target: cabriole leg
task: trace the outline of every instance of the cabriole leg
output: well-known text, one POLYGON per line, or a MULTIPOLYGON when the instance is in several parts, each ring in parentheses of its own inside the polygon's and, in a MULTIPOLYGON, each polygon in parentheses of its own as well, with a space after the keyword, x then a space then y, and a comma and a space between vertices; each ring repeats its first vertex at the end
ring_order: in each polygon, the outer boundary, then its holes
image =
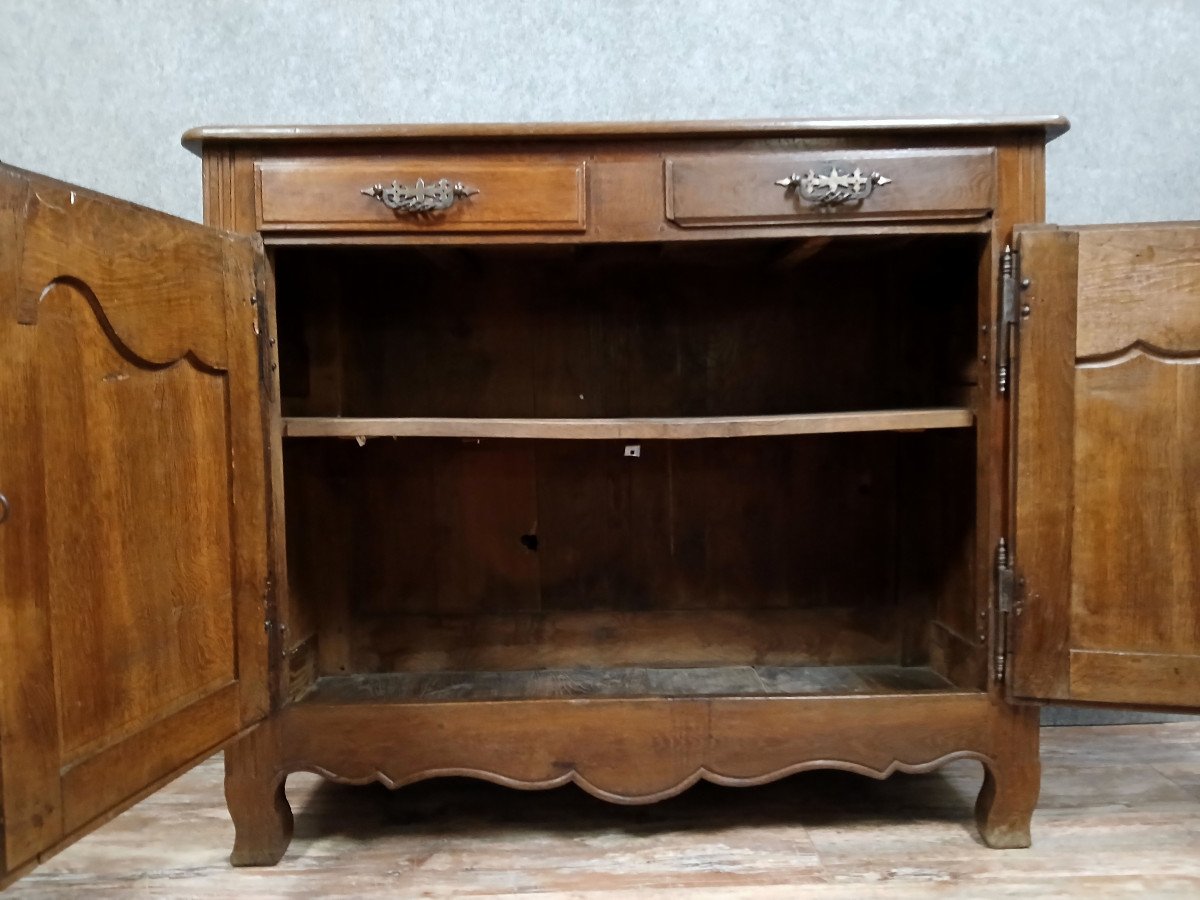
POLYGON ((273 724, 269 722, 259 726, 225 751, 225 790, 227 805, 235 827, 235 842, 230 861, 235 866, 268 866, 278 863, 289 845, 293 831, 293 814, 284 792, 285 775, 280 766, 277 738, 273 724))
POLYGON ((1031 843, 1030 824, 1040 791, 1040 770, 1038 736, 1038 710, 1034 708, 1013 708, 992 756, 995 763, 984 765, 984 780, 975 808, 976 821, 983 840, 990 847, 997 849, 1016 849, 1029 847, 1031 843))

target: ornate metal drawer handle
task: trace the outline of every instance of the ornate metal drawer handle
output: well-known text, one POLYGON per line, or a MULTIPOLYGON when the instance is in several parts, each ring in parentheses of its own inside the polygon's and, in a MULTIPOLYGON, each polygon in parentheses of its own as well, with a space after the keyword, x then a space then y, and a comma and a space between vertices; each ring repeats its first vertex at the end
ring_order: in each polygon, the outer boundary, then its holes
POLYGON ((394 180, 390 186, 377 184, 360 192, 365 195, 377 199, 388 208, 398 213, 420 214, 449 209, 458 199, 467 197, 480 193, 477 189, 468 188, 461 182, 451 183, 447 178, 443 178, 429 185, 422 179, 418 179, 411 188, 394 180))
POLYGON ((834 165, 827 174, 818 174, 811 169, 804 175, 794 174, 774 182, 788 190, 798 186, 797 195, 803 200, 825 206, 839 205, 849 202, 859 202, 868 198, 877 186, 889 184, 892 180, 875 171, 866 176, 858 166, 850 172, 842 173, 834 165))

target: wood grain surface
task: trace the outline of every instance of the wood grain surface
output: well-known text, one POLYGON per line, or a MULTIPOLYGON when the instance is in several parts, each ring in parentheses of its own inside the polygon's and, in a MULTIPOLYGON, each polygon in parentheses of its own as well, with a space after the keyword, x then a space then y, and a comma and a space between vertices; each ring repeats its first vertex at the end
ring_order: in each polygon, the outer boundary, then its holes
POLYGON ((0 775, 0 871, 15 870, 121 808, 265 715, 268 699, 263 599, 267 581, 263 435, 254 311, 256 244, 0 164, 0 233, 5 251, 0 294, 0 434, 0 480, 13 511, 0 534, 0 775))

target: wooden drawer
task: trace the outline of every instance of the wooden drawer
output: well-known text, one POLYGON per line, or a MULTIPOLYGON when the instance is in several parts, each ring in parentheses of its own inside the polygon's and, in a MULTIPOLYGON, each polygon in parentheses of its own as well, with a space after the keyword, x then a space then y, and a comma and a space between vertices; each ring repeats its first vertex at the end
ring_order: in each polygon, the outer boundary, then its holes
POLYGON ((979 217, 988 213, 995 203, 995 160, 992 148, 908 151, 719 153, 670 156, 665 161, 666 218, 682 227, 760 224, 794 224, 799 221, 860 220, 979 217), (835 189, 839 196, 828 196, 835 189))
POLYGON ((443 157, 426 159, 404 157, 343 160, 263 160, 256 165, 257 224, 260 231, 301 230, 400 232, 574 232, 586 229, 586 163, 580 161, 513 162, 443 157), (414 206, 436 204, 432 196, 442 178, 450 187, 458 183, 464 188, 447 207, 424 212, 390 208, 377 196, 368 195, 374 186, 392 187, 394 181, 407 192, 402 196, 394 194, 386 198, 393 203, 406 199, 414 206), (424 204, 413 198, 423 191, 424 204))

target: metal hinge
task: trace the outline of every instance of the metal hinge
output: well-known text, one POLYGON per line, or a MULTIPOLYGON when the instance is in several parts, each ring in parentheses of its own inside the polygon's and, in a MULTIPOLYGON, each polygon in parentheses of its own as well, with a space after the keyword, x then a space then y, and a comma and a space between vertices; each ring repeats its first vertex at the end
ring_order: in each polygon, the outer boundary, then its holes
POLYGON ((1015 324, 1015 317, 1017 286, 1017 256, 1010 246, 1006 245, 1001 257, 1000 276, 1000 306, 997 324, 997 386, 999 394, 1007 394, 1011 363, 1011 332, 1015 324))
POLYGON ((252 329, 258 344, 257 349, 260 385, 264 395, 269 400, 273 400, 273 374, 277 366, 274 351, 276 340, 270 336, 267 320, 268 313, 264 295, 260 290, 256 290, 251 296, 249 301, 252 309, 252 329))
POLYGON ((264 397, 269 401, 273 401, 274 374, 278 366, 274 351, 277 340, 270 334, 269 312, 267 304, 268 274, 266 268, 267 264, 259 242, 259 251, 256 255, 252 275, 252 288, 249 299, 252 315, 251 326, 258 343, 259 374, 260 384, 264 397))
POLYGON ((1015 595, 1015 573, 1006 539, 1001 537, 998 542, 995 557, 995 567, 997 610, 995 621, 994 646, 995 662, 995 678, 999 683, 1005 679, 1009 655, 1008 636, 1015 595))
POLYGON ((1009 389, 1013 359, 1012 346, 1018 321, 1018 307, 1022 316, 1029 315, 1029 306, 1020 306, 1020 294, 1030 286, 1029 279, 1021 279, 1019 253, 1006 245, 1001 257, 1000 274, 1000 306, 997 324, 997 389, 1000 394, 1006 394, 1009 389))

